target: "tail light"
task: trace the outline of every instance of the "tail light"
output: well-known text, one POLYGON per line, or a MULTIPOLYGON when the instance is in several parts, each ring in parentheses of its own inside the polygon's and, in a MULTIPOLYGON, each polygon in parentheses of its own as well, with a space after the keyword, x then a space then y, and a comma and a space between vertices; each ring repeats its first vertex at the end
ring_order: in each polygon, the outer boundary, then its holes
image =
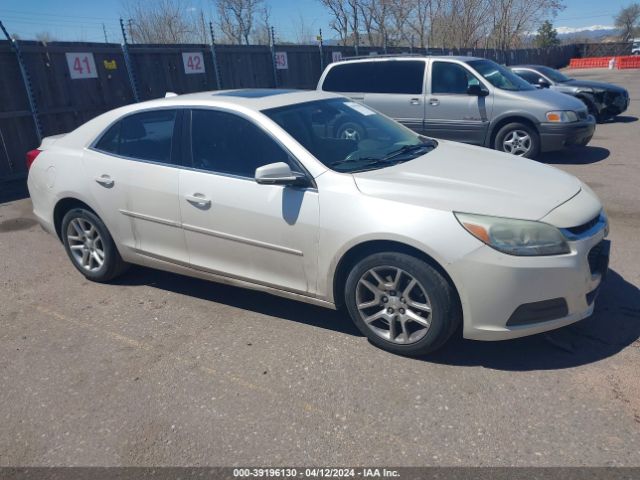
POLYGON ((37 149, 33 149, 35 150, 28 151, 26 154, 26 162, 27 170, 29 170, 37 157, 41 152, 41 150, 37 149))

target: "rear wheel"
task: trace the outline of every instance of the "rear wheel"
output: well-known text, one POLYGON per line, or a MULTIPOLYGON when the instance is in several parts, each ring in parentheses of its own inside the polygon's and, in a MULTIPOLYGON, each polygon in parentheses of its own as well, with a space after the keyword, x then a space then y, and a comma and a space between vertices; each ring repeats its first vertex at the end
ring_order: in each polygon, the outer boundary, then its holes
POLYGON ((73 264, 86 278, 98 282, 106 282, 116 277, 125 271, 128 266, 122 259, 109 232, 103 222, 91 211, 81 208, 74 208, 67 212, 63 218, 61 226, 62 239, 67 253, 73 264))
POLYGON ((345 289, 345 303, 354 322, 360 330, 376 346, 395 353, 411 356, 420 356, 431 352, 442 346, 461 322, 461 315, 456 296, 452 287, 443 275, 430 265, 416 258, 402 253, 390 252, 374 254, 363 259, 354 266, 347 278, 345 289))
POLYGON ((517 122, 513 122, 505 125, 499 130, 495 138, 494 149, 518 156, 529 158, 535 158, 538 154, 540 150, 540 142, 538 133, 531 127, 525 124, 517 122))

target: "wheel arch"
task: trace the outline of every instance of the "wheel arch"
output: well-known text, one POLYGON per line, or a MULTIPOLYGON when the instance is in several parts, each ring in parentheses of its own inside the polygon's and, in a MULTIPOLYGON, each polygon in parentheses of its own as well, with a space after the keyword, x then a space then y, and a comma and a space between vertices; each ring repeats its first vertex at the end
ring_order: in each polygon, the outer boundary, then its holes
POLYGON ((487 138, 488 139, 486 147, 487 146, 490 148, 494 148, 495 140, 496 137, 501 128, 509 123, 513 123, 515 122, 522 123, 532 128, 539 135, 539 131, 537 126, 537 122, 526 116, 515 114, 505 116, 496 121, 494 125, 492 125, 490 132, 487 138))
POLYGON ((352 246, 340 257, 333 274, 333 301, 337 308, 341 308, 344 304, 344 296, 340 293, 344 291, 347 277, 352 267, 360 260, 372 254, 384 252, 393 252, 406 254, 423 261, 431 266, 444 276, 453 288, 458 305, 462 308, 461 298, 456 283, 446 270, 435 258, 423 251, 413 246, 394 240, 367 240, 352 246))
POLYGON ((68 211, 74 208, 85 208, 100 218, 100 215, 89 205, 85 202, 75 197, 64 197, 57 201, 53 211, 53 223, 57 237, 62 241, 62 236, 61 227, 63 218, 68 211))

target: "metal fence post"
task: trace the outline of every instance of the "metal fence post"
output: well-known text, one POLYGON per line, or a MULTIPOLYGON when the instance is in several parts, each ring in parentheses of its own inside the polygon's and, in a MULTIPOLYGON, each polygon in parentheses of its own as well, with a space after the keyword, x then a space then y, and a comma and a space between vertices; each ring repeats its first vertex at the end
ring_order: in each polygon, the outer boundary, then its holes
POLYGON ((216 85, 218 90, 222 89, 221 82, 217 60, 215 45, 215 38, 214 34, 213 23, 209 21, 211 40, 210 49, 211 51, 214 73, 216 81, 216 85))
POLYGON ((320 27, 319 32, 318 40, 319 42, 320 64, 320 72, 324 72, 324 61, 323 44, 322 31, 320 27))
POLYGON ((275 44, 275 31, 273 26, 271 26, 270 31, 270 45, 272 58, 272 62, 274 79, 274 85, 276 89, 278 86, 278 80, 276 63, 275 44))
POLYGON ((41 142, 43 137, 43 131, 31 82, 30 77, 26 68, 19 45, 17 40, 13 39, 9 34, 2 22, 0 20, 0 27, 13 48, 17 58, 23 82, 27 95, 31 114, 34 122, 36 134, 39 142, 41 142))
POLYGON ((139 98, 136 80, 129 54, 128 47, 127 37, 124 25, 123 19, 120 17, 120 24, 122 32, 123 38, 124 43, 121 45, 122 49, 129 80, 132 89, 134 100, 139 103, 139 98))

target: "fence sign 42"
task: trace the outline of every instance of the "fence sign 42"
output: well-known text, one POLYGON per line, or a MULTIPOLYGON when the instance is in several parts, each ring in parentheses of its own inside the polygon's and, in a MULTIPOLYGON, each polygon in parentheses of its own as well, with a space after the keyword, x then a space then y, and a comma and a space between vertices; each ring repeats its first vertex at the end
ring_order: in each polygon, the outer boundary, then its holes
POLYGON ((182 55, 185 74, 190 74, 205 73, 205 68, 203 54, 200 52, 183 52, 182 55))
POLYGON ((93 53, 66 53, 66 59, 71 79, 79 79, 96 78, 98 77, 95 63, 93 53))

